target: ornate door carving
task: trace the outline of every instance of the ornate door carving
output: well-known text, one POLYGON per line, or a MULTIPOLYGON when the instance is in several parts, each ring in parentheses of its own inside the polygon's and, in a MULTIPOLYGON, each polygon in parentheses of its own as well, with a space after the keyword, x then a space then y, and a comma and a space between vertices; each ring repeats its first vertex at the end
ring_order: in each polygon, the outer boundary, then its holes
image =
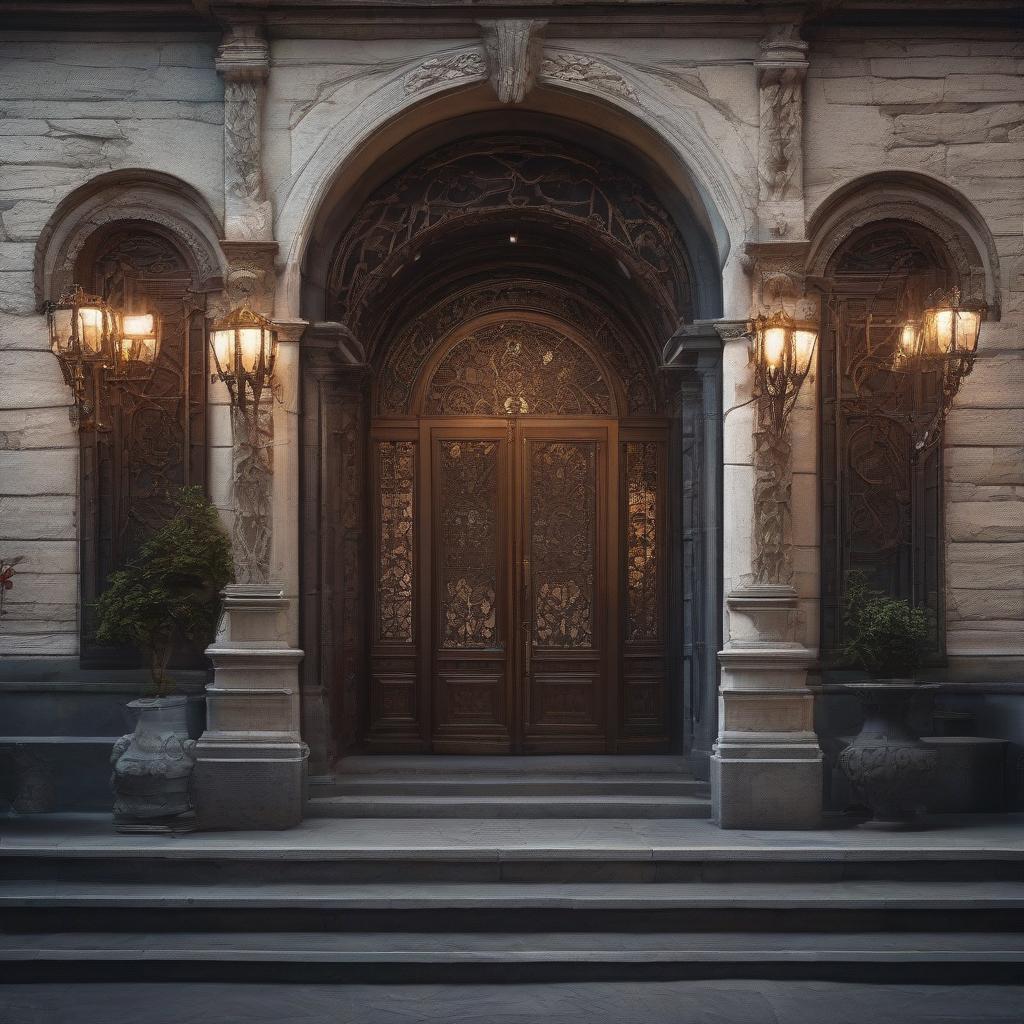
POLYGON ((665 683, 665 486, 667 442, 664 425, 652 420, 618 420, 622 390, 574 333, 544 318, 488 317, 435 351, 411 396, 412 414, 378 419, 371 433, 375 531, 369 746, 376 750, 431 750, 444 753, 573 752, 663 749, 667 741, 665 683))

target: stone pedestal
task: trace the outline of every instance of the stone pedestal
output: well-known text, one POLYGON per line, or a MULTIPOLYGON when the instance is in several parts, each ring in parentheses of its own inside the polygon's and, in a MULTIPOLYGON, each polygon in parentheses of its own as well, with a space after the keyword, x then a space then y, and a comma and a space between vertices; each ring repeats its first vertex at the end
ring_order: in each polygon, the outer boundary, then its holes
POLYGON ((225 589, 222 616, 216 639, 206 652, 215 666, 214 682, 207 686, 207 729, 196 744, 194 780, 197 826, 204 829, 279 829, 294 826, 302 820, 304 767, 307 750, 301 739, 298 668, 304 652, 290 647, 286 640, 288 603, 279 584, 236 584, 225 589))
POLYGON ((790 618, 798 602, 794 589, 785 585, 752 585, 729 593, 730 639, 719 655, 722 672, 719 699, 719 735, 710 760, 714 819, 723 828, 772 829, 812 828, 819 824, 822 805, 822 756, 813 727, 813 695, 806 686, 807 668, 816 659, 816 652, 783 637, 791 634, 790 618))

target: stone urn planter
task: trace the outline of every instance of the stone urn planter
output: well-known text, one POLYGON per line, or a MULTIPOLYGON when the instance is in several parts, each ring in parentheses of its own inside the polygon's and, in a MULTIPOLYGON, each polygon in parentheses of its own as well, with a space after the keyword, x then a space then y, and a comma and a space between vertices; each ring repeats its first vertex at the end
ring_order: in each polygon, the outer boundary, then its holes
POLYGON ((864 828, 894 830, 920 827, 920 818, 937 767, 937 753, 923 743, 907 722, 912 699, 922 692, 938 689, 937 684, 916 684, 907 678, 843 684, 844 688, 858 697, 864 710, 864 723, 858 735, 839 755, 839 766, 856 796, 872 809, 873 817, 859 826, 864 828))
POLYGON ((115 826, 119 832, 160 832, 189 830, 190 821, 181 817, 192 809, 190 782, 195 760, 194 755, 195 741, 189 738, 187 718, 188 699, 183 696, 136 699, 127 706, 138 714, 134 731, 118 739, 111 752, 112 786, 115 794, 114 815, 115 826))

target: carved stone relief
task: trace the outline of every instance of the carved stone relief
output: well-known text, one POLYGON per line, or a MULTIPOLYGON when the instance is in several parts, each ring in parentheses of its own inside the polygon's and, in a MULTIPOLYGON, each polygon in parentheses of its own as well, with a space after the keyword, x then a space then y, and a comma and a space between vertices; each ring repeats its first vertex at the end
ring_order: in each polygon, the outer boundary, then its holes
POLYGON ((639 104, 640 100, 636 90, 616 71, 606 63, 587 56, 569 53, 557 53, 544 60, 540 70, 541 78, 569 84, 589 86, 598 92, 605 92, 631 102, 639 104))
POLYGON ((507 104, 518 104, 523 102, 536 80, 542 56, 543 42, 542 37, 547 21, 532 19, 504 19, 480 21, 488 67, 488 77, 500 102, 507 104))
POLYGON ((464 79, 478 79, 487 75, 487 64, 481 53, 470 51, 431 58, 407 74, 404 80, 404 89, 407 94, 413 94, 448 83, 464 79))
POLYGON ((269 67, 269 48, 257 25, 243 24, 230 27, 218 52, 216 67, 225 80, 224 123, 226 218, 225 231, 227 238, 249 240, 269 240, 273 238, 273 207, 266 195, 262 166, 261 124, 263 95, 269 67))
POLYGON ((232 410, 233 451, 232 470, 232 491, 235 503, 232 536, 232 545, 235 562, 236 583, 267 583, 269 578, 272 526, 271 512, 272 490, 272 408, 267 404, 262 404, 257 408, 250 407, 246 414, 236 408, 232 410))

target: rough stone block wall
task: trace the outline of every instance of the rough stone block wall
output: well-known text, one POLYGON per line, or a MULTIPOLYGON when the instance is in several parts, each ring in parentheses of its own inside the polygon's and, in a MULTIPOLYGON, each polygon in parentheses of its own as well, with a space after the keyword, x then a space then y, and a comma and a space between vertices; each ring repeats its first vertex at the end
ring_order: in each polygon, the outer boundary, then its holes
POLYGON ((219 214, 222 208, 222 85, 213 67, 216 39, 175 34, 82 35, 55 39, 52 34, 8 33, 0 43, 0 558, 23 556, 0 630, 0 656, 59 657, 78 651, 78 435, 69 418, 71 396, 52 353, 34 289, 33 261, 38 237, 61 200, 98 175, 119 169, 142 168, 172 173, 196 187, 219 214))
POLYGON ((806 90, 806 183, 809 214, 837 188, 857 176, 881 170, 912 171, 930 175, 959 191, 978 210, 992 235, 999 263, 1002 320, 984 325, 974 372, 965 382, 947 423, 945 454, 947 646, 952 674, 978 678, 1019 677, 1024 666, 1024 76, 1024 43, 988 32, 964 33, 874 33, 852 30, 836 31, 814 41, 806 90))

